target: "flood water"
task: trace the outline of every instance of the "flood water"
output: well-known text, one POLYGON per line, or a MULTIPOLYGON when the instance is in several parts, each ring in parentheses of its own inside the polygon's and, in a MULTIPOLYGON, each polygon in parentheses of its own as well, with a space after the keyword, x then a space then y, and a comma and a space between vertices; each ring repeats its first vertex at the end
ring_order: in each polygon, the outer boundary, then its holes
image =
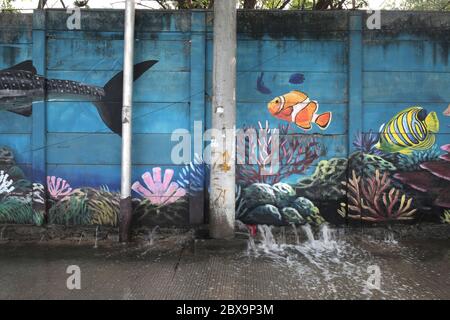
POLYGON ((24 243, 0 242, 0 299, 204 299, 450 299, 450 239, 423 239, 407 240, 397 239, 393 233, 386 231, 383 236, 377 238, 356 232, 324 226, 319 230, 313 230, 308 226, 276 229, 266 226, 258 226, 258 237, 252 238, 242 226, 237 240, 231 241, 199 240, 190 235, 166 237, 160 234, 157 228, 152 230, 141 243, 126 246, 102 242, 96 238, 70 243, 24 243), (66 286, 67 275, 66 270, 69 265, 78 265, 82 272, 82 290, 68 290, 66 286))
POLYGON ((256 260, 265 259, 278 266, 284 272, 288 271, 292 276, 292 281, 299 281, 312 292, 316 298, 335 298, 358 297, 362 299, 378 298, 383 299, 418 299, 433 295, 432 291, 438 295, 450 297, 450 242, 441 240, 428 241, 397 241, 393 233, 386 231, 383 239, 372 239, 368 237, 355 237, 338 229, 331 229, 326 225, 314 234, 311 226, 307 225, 297 229, 293 226, 293 232, 296 240, 292 243, 286 243, 283 237, 276 238, 269 226, 260 226, 259 229, 262 240, 253 246, 253 240, 249 240, 248 255, 256 260), (298 241, 298 235, 301 231, 304 235, 305 241, 298 241), (428 282, 430 289, 421 288, 422 282, 428 282))

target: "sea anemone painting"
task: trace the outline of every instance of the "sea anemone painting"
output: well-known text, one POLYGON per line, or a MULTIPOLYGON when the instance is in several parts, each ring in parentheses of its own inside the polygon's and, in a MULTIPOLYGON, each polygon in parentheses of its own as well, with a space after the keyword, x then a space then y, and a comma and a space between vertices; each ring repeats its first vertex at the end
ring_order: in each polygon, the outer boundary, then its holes
POLYGON ((132 190, 133 190, 144 198, 148 200, 153 204, 160 206, 167 205, 175 202, 182 197, 186 195, 186 190, 180 187, 176 182, 171 182, 174 175, 174 170, 170 169, 166 169, 164 173, 164 177, 161 176, 162 171, 160 167, 156 167, 151 171, 154 173, 146 172, 142 176, 145 186, 144 186, 137 180, 132 186, 132 190))

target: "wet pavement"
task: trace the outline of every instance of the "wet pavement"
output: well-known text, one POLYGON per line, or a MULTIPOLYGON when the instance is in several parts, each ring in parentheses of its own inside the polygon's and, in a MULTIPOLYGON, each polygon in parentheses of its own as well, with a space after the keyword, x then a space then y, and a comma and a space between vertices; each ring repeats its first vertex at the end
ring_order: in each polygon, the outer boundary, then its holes
MULTIPOLYGON (((105 242, 95 243, 89 240, 82 242, 48 242, 34 243, 0 242, 0 299, 450 299, 450 239, 422 239, 397 241, 391 237, 375 241, 369 237, 344 234, 333 230, 316 234, 314 238, 301 237, 297 240, 294 235, 275 235, 260 229, 260 238, 253 244, 244 236, 232 241, 196 240, 189 236, 156 237, 144 242, 127 246, 105 242), (68 290, 65 284, 69 275, 65 272, 69 265, 78 265, 81 270, 81 290, 68 290)), ((307 235, 308 230, 299 230, 307 235)))

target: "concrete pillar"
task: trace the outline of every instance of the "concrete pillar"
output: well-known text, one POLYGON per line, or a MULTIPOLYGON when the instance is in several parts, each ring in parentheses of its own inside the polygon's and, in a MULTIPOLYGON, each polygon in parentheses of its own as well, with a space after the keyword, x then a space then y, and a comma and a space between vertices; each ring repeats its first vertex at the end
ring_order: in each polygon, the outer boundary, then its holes
POLYGON ((213 131, 211 139, 211 149, 210 214, 209 218, 210 236, 217 239, 233 238, 234 234, 235 210, 235 137, 234 133, 236 120, 236 6, 236 0, 221 0, 214 3, 214 18, 213 81, 212 124, 213 131))

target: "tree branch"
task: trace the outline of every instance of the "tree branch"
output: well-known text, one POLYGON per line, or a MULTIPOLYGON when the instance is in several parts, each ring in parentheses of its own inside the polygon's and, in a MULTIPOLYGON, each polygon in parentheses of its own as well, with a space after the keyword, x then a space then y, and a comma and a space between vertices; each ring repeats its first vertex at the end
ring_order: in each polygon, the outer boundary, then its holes
POLYGON ((290 4, 291 0, 285 0, 281 6, 280 5, 279 9, 282 10, 289 4, 290 4))

